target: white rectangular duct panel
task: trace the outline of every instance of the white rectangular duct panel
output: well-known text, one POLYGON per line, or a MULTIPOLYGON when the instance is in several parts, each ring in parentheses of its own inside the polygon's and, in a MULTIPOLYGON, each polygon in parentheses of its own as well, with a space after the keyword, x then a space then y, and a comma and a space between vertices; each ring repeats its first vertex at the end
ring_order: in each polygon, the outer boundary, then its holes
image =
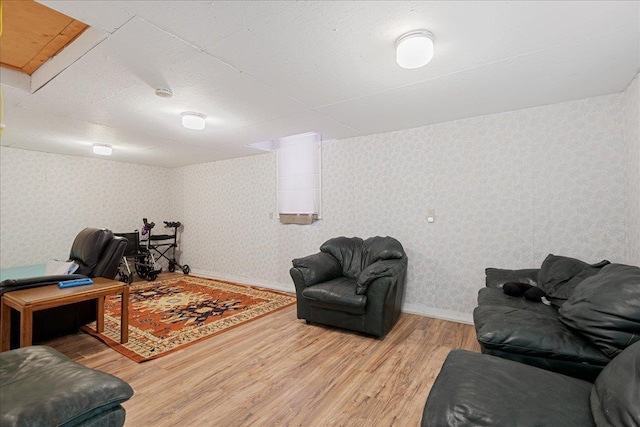
POLYGON ((317 133, 306 133, 278 139, 277 144, 278 178, 278 208, 281 223, 309 224, 317 219, 320 212, 321 194, 320 153, 321 135, 317 133))

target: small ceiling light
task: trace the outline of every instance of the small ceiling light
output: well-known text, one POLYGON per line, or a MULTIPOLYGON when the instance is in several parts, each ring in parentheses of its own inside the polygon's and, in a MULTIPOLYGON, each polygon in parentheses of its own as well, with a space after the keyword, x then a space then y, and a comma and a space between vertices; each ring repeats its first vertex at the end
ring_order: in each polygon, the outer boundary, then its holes
POLYGON ((414 69, 419 68, 427 64, 432 60, 434 53, 433 34, 426 30, 417 30, 405 34, 396 40, 396 60, 399 66, 406 69, 414 69))
POLYGON ((193 130, 203 130, 205 127, 205 120, 206 116, 203 114, 195 112, 182 112, 182 124, 185 128, 193 130))
POLYGON ((101 155, 108 156, 112 154, 112 149, 111 145, 105 144, 94 144, 93 147, 93 152, 96 154, 101 155))
POLYGON ((166 88, 157 88, 156 90, 155 88, 155 93, 158 97, 165 98, 171 98, 173 97, 173 93, 170 89, 166 88))

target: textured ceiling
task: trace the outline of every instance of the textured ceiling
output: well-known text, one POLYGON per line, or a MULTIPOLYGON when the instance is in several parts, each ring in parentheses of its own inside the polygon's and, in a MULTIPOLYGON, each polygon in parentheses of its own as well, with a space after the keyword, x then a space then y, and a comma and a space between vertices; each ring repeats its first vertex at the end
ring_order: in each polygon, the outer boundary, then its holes
POLYGON ((2 145, 44 151, 93 157, 91 143, 108 143, 114 146, 113 160, 171 167, 257 154, 248 144, 309 131, 321 132, 325 139, 338 139, 415 127, 440 122, 623 91, 640 68, 640 2, 384 2, 324 1, 320 2, 112 1, 42 1, 40 2, 92 26, 58 57, 33 74, 30 83, 2 68, 6 128, 2 136, 2 145), (428 66, 414 70, 401 69, 395 62, 394 42, 403 32, 426 28, 435 34, 435 58, 428 66), (197 111, 207 115, 206 131, 190 131, 181 127, 180 112, 197 111), (170 88, 176 95, 170 99, 158 98, 153 91, 160 86, 170 88))

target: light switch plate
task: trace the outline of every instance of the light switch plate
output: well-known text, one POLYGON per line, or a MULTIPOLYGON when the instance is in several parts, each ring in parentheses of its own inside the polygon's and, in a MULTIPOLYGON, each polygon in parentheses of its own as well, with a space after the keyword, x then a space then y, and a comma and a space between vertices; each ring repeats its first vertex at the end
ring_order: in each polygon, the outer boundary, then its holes
POLYGON ((427 211, 427 220, 429 223, 433 223, 435 220, 435 208, 429 208, 427 211))

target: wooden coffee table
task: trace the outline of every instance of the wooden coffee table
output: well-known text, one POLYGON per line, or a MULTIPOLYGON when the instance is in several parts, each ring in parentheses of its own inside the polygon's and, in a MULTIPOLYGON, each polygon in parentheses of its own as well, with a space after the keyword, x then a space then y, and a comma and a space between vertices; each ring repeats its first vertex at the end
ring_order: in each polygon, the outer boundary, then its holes
POLYGON ((30 346, 32 342, 33 322, 33 312, 46 309, 88 300, 97 300, 97 315, 96 326, 97 332, 104 332, 104 303, 106 295, 122 295, 121 302, 121 343, 126 343, 128 339, 128 314, 129 288, 126 283, 103 278, 93 278, 94 284, 61 289, 56 285, 51 285, 7 292, 2 297, 0 319, 0 351, 5 351, 10 349, 11 323, 11 307, 20 313, 20 347, 30 346))

